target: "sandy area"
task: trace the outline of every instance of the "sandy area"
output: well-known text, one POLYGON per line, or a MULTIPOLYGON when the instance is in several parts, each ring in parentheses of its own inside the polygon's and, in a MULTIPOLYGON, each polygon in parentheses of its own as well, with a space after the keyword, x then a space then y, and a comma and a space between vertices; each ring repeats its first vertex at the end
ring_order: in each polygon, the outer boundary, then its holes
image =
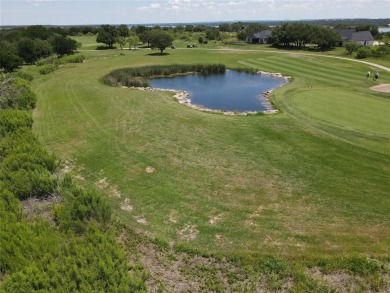
POLYGON ((374 86, 369 89, 376 91, 381 92, 383 92, 390 93, 390 84, 379 84, 381 85, 374 86))

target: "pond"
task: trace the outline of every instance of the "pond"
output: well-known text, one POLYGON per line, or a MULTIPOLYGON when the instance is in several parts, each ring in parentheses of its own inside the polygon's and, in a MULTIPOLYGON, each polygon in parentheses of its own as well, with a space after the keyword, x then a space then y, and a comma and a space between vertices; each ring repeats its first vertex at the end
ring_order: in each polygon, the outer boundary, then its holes
POLYGON ((249 111, 265 111, 273 108, 262 93, 266 92, 281 86, 289 82, 285 78, 281 77, 272 76, 264 74, 241 72, 230 70, 226 70, 225 74, 217 74, 205 76, 203 75, 190 75, 167 78, 150 79, 150 84, 152 88, 183 90, 189 93, 189 99, 191 99, 191 103, 206 108, 215 110, 244 112, 249 111))

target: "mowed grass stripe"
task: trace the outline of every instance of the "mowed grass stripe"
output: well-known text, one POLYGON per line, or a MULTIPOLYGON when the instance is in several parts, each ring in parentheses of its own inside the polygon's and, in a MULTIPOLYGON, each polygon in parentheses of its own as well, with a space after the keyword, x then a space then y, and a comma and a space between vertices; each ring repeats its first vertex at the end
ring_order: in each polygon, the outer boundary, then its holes
MULTIPOLYGON (((336 72, 334 74, 323 72, 321 68, 315 67, 307 68, 296 63, 285 62, 285 60, 278 60, 274 59, 266 64, 262 64, 262 66, 265 66, 266 70, 273 71, 281 70, 289 75, 292 75, 298 77, 302 77, 306 78, 310 80, 314 80, 325 83, 339 86, 348 83, 354 83, 359 79, 353 77, 352 75, 347 77, 343 76, 336 72)), ((259 64, 257 60, 250 60, 249 62, 256 64, 259 64)))

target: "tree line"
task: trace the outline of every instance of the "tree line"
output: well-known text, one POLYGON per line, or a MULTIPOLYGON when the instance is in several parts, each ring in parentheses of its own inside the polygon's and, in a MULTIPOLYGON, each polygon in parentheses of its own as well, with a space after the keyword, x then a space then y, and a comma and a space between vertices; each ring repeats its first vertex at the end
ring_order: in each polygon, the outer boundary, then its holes
POLYGON ((58 32, 58 30, 51 28, 47 28, 40 25, 36 25, 25 28, 21 28, 5 30, 0 30, 0 68, 4 68, 5 71, 12 72, 24 63, 29 64, 34 64, 37 60, 51 56, 52 54, 56 54, 61 57, 61 56, 74 54, 76 52, 78 45, 76 41, 58 32))

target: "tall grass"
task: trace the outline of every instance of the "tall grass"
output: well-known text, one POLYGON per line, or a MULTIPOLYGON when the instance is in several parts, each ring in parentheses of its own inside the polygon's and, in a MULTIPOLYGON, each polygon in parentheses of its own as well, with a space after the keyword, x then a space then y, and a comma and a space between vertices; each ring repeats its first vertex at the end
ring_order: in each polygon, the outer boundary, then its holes
POLYGON ((208 75, 218 73, 224 73, 226 69, 225 65, 221 64, 173 64, 171 65, 159 65, 140 67, 124 68, 115 70, 111 72, 104 77, 104 80, 107 84, 114 85, 144 87, 149 86, 149 82, 146 80, 147 78, 177 75, 191 73, 196 73, 204 75, 208 75))
POLYGON ((42 75, 48 74, 57 70, 58 70, 60 65, 65 65, 69 63, 81 63, 85 60, 85 56, 83 55, 70 55, 61 58, 55 57, 51 57, 44 59, 39 60, 36 64, 38 66, 42 66, 42 67, 39 71, 42 75))

